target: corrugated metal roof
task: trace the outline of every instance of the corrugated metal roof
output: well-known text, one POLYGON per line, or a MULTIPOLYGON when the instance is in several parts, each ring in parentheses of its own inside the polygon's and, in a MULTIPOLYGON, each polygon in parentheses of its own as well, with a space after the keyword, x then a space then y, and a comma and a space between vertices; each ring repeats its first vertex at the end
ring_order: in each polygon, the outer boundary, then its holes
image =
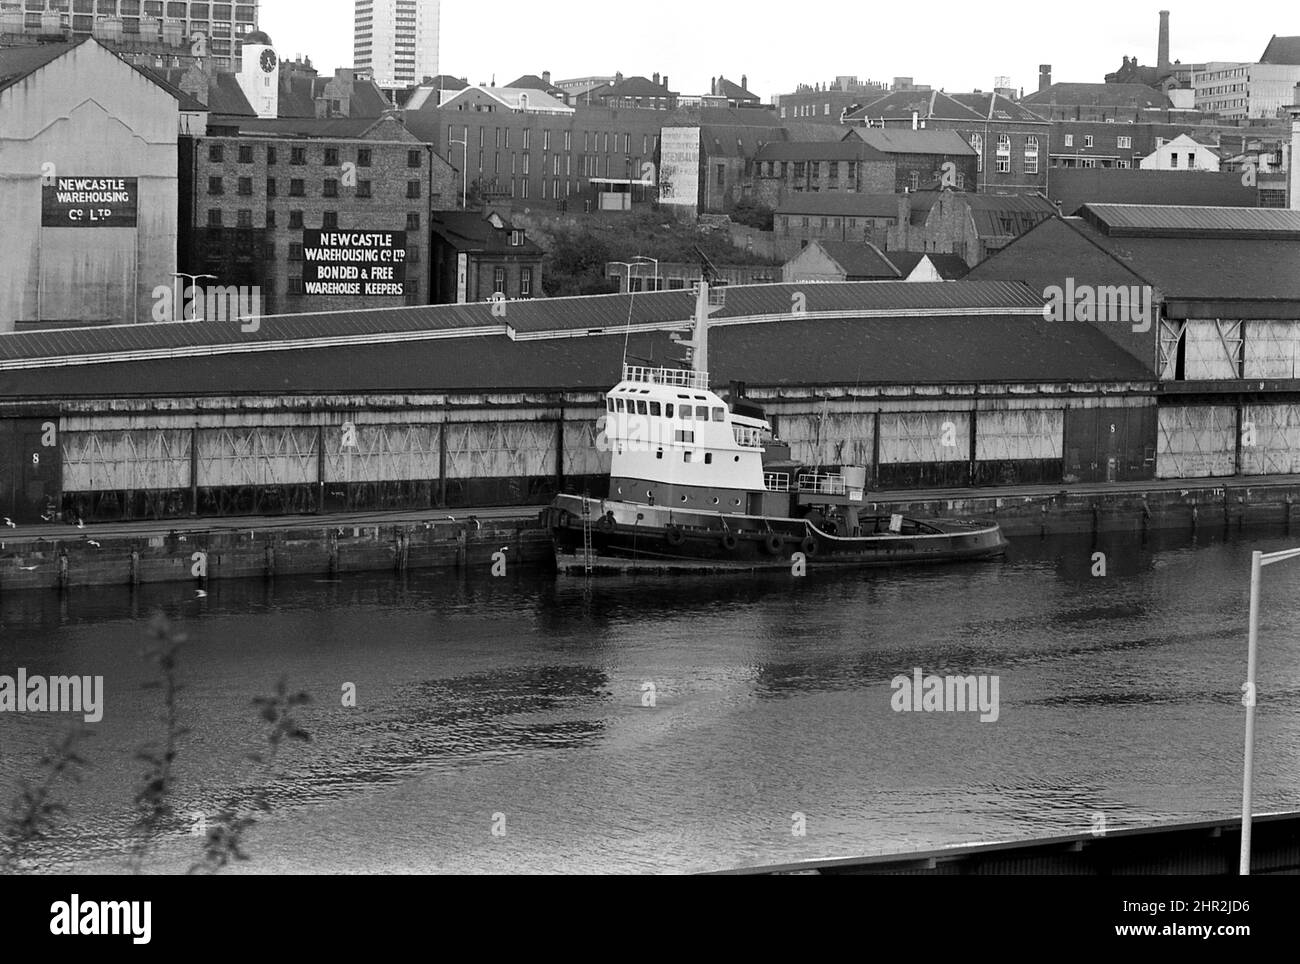
POLYGON ((1127 266, 1160 290, 1169 299, 1270 301, 1300 301, 1300 236, 1288 240, 1203 238, 1115 237, 1096 236, 1102 244, 1127 266))
POLYGON ((1300 238, 1300 210, 1206 206, 1177 206, 1142 204, 1087 204, 1079 215, 1109 236, 1190 237, 1208 238, 1213 237, 1300 238))
MULTIPOLYGON (((0 398, 94 398, 222 396, 260 394, 386 394, 576 390, 605 391, 618 380, 626 341, 629 358, 670 366, 682 353, 665 332, 624 334, 615 328, 604 335, 577 340, 513 341, 504 335, 404 344, 382 344, 71 366, 0 373, 0 398)), ((918 385, 992 383, 1149 382, 1153 379, 1140 363, 1091 326, 1047 322, 1038 317, 988 313, 945 318, 813 319, 721 326, 710 333, 710 352, 714 385, 741 378, 754 387, 918 385)), ((936 286, 885 282, 872 287, 928 288, 936 286)), ((940 287, 957 288, 964 282, 948 282, 940 287)))
MULTIPOLYGON (((297 346, 334 341, 398 341, 471 330, 533 336, 588 331, 622 331, 626 326, 671 325, 687 322, 695 310, 695 295, 690 290, 516 301, 498 305, 483 303, 264 317, 257 332, 244 332, 239 322, 198 322, 117 326, 0 335, 0 360, 10 370, 32 361, 131 352, 201 354, 219 350, 245 356, 270 351, 278 344, 297 346)), ((712 316, 715 321, 788 315, 799 300, 808 314, 910 315, 961 312, 977 313, 1040 308, 1043 300, 1017 281, 916 284, 902 282, 799 285, 772 284, 727 287, 725 306, 712 316)))
POLYGON ((1225 317, 1249 317, 1249 302, 1300 303, 1300 240, 1175 237, 1110 237, 1080 218, 1049 219, 973 269, 971 278, 1018 278, 1039 292, 1052 285, 1064 286, 1071 277, 1076 285, 1147 284, 1158 288, 1167 300, 1238 302, 1246 314, 1232 314, 1225 317))

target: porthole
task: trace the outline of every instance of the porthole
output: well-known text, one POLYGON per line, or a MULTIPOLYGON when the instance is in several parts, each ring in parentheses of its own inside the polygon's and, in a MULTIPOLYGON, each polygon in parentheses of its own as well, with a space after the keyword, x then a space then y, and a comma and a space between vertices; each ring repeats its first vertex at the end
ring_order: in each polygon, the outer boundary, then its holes
POLYGON ((735 456, 734 458, 734 462, 739 463, 741 459, 740 460, 740 456, 735 456))
POLYGON ((683 495, 681 496, 681 500, 684 504, 685 503, 689 501, 689 496, 687 495, 683 495))
POLYGON ((719 498, 715 497, 711 499, 711 504, 715 505, 719 505, 721 503, 720 502, 719 498))
POLYGON ((732 501, 735 507, 740 507, 742 503, 740 499, 736 499, 732 501))
POLYGON ((646 495, 647 499, 652 499, 653 497, 653 492, 649 490, 647 490, 646 495))

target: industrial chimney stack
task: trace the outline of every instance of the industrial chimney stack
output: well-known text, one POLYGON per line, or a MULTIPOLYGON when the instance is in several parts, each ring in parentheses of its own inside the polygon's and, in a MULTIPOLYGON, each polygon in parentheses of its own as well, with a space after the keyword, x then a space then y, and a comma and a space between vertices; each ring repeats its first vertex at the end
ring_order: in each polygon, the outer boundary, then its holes
POLYGON ((1052 83, 1051 77, 1052 67, 1050 64, 1043 64, 1039 66, 1040 76, 1038 90, 1043 91, 1050 87, 1052 83))
POLYGON ((1159 14, 1160 20, 1158 46, 1158 58, 1157 67, 1162 72, 1170 68, 1169 10, 1161 10, 1159 14))

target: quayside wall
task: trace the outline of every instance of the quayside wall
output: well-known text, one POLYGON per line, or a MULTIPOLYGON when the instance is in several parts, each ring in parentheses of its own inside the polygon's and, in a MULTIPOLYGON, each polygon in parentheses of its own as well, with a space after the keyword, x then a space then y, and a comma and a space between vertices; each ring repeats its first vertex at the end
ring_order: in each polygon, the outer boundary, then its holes
MULTIPOLYGON (((428 512, 387 514, 381 517, 344 513, 319 517, 238 519, 151 523, 127 523, 82 529, 59 523, 0 531, 0 593, 28 590, 69 590, 89 586, 129 586, 150 583, 192 583, 199 589, 211 581, 309 575, 344 577, 350 573, 444 570, 482 579, 520 566, 546 568, 553 565, 549 537, 535 508, 482 509, 482 517, 428 512)), ((1262 536, 1283 536, 1300 524, 1300 476, 1263 483, 1247 480, 1093 486, 1070 490, 1036 486, 1005 489, 878 493, 867 509, 926 518, 948 517, 995 519, 1010 537, 1026 537, 1076 533, 1205 532, 1243 529, 1262 536)))

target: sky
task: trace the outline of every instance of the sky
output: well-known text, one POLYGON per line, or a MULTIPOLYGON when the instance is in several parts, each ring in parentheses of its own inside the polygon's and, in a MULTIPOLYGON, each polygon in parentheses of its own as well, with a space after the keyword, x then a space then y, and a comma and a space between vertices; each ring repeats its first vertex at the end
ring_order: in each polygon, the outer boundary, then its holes
MULTIPOLYGON (((1155 65, 1159 9, 1171 10, 1171 57, 1185 62, 1258 60, 1272 35, 1300 35, 1300 4, 1285 2, 1236 7, 1214 0, 1155 3, 1109 0, 1075 4, 1006 0, 993 6, 937 0, 926 3, 869 5, 861 0, 811 5, 769 0, 644 0, 639 4, 540 3, 535 0, 442 0, 441 71, 477 83, 507 83, 520 75, 551 70, 554 79, 595 75, 668 75, 674 91, 706 94, 711 76, 722 74, 735 81, 748 74, 750 88, 767 102, 775 94, 792 92, 798 84, 830 81, 840 74, 887 81, 898 75, 950 91, 993 88, 995 76, 1008 75, 1012 88, 1037 89, 1039 63, 1053 64, 1053 81, 1099 82, 1129 54, 1147 65, 1155 65)), ((305 54, 323 72, 351 65, 353 0, 261 0, 261 24, 284 57, 305 54)))

